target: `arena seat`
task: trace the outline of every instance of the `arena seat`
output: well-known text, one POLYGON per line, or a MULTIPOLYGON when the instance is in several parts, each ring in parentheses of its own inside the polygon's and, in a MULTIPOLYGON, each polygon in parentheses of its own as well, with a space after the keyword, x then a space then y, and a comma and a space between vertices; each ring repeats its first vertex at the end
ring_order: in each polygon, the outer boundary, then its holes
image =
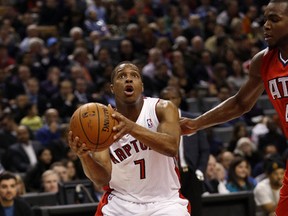
POLYGON ((225 144, 230 143, 228 142, 232 139, 233 133, 233 126, 223 127, 216 127, 218 126, 214 127, 213 126, 212 131, 213 133, 215 138, 219 139, 221 141, 225 144))
POLYGON ((257 103, 258 106, 264 110, 274 109, 273 105, 272 104, 269 99, 268 95, 261 95, 258 99, 256 103, 257 103))
POLYGON ((186 102, 188 107, 188 112, 199 114, 201 113, 199 99, 197 98, 186 98, 186 102))
POLYGON ((23 195, 21 195, 21 199, 22 198, 29 203, 32 207, 37 206, 54 206, 59 204, 58 196, 57 193, 47 192, 39 192, 34 193, 27 193, 23 195))
POLYGON ((203 215, 208 216, 255 216, 256 212, 256 207, 254 199, 254 195, 252 191, 247 191, 243 192, 238 192, 226 194, 211 194, 202 196, 203 214, 203 215))
POLYGON ((98 203, 86 203, 82 204, 78 204, 60 205, 56 206, 34 207, 33 210, 35 215, 40 216, 70 216, 89 215, 94 215, 97 209, 97 207, 98 203))
POLYGON ((201 104, 201 111, 204 112, 205 112, 213 108, 214 106, 215 108, 215 105, 219 103, 219 98, 215 97, 203 97, 200 102, 201 104))

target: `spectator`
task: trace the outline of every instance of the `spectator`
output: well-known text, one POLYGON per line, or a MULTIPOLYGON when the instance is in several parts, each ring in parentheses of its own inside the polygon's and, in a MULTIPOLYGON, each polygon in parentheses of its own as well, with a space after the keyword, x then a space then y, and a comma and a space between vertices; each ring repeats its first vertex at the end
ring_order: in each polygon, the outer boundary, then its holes
POLYGON ((243 68, 242 63, 239 59, 234 59, 232 62, 232 74, 228 75, 227 80, 227 82, 230 87, 232 91, 232 94, 236 93, 244 83, 246 80, 247 82, 248 74, 245 73, 243 68))
POLYGON ((77 98, 73 93, 73 84, 71 81, 67 80, 64 80, 60 82, 60 86, 59 93, 56 93, 51 99, 51 107, 56 109, 59 113, 59 116, 64 123, 68 121, 76 109, 77 106, 79 102, 77 98))
POLYGON ((251 139, 256 145, 258 148, 258 144, 259 136, 264 134, 268 133, 268 129, 267 124, 269 120, 270 117, 268 116, 259 116, 259 120, 253 127, 251 131, 251 139))
POLYGON ((221 194, 225 194, 229 193, 228 188, 227 190, 226 185, 227 181, 226 176, 227 178, 224 166, 221 163, 217 162, 216 163, 215 170, 215 174, 216 178, 218 181, 218 187, 217 185, 218 193, 221 194))
POLYGON ((286 139, 282 132, 277 123, 274 119, 270 118, 269 118, 266 125, 267 125, 268 132, 264 134, 260 134, 258 137, 258 149, 261 151, 264 147, 270 143, 272 143, 276 146, 279 153, 283 153, 287 148, 287 144, 286 139))
POLYGON ((94 100, 90 92, 91 91, 90 87, 91 87, 87 81, 84 77, 80 77, 82 78, 77 78, 74 80, 75 84, 75 87, 74 94, 78 101, 82 104, 86 103, 91 102, 94 100))
POLYGON ((16 184, 17 188, 17 196, 20 196, 26 194, 27 190, 26 192, 26 187, 24 182, 23 180, 23 176, 22 176, 19 174, 15 174, 15 176, 17 180, 17 186, 16 184))
POLYGON ((97 11, 94 9, 89 9, 87 12, 86 18, 84 22, 85 27, 88 32, 89 33, 93 31, 98 31, 104 38, 108 38, 111 37, 111 33, 110 33, 107 25, 105 21, 106 20, 101 19, 98 15, 97 11))
POLYGON ((53 159, 51 151, 47 148, 42 148, 37 154, 37 164, 32 168, 28 170, 25 176, 24 181, 28 192, 40 192, 41 190, 41 177, 44 172, 49 169, 53 159))
POLYGON ((31 24, 26 27, 26 36, 21 42, 19 48, 20 46, 20 51, 23 53, 30 51, 29 50, 30 39, 35 37, 39 37, 39 32, 38 28, 36 24, 31 24))
POLYGON ((0 41, 0 58, 1 60, 0 65, 0 69, 2 69, 7 70, 9 67, 14 66, 15 62, 16 64, 15 59, 14 59, 9 55, 7 47, 1 44, 1 38, 0 41))
POLYGON ((260 153, 257 150, 256 152, 256 147, 255 143, 252 142, 250 138, 246 137, 241 137, 237 142, 236 147, 234 151, 234 155, 239 156, 240 156, 246 159, 251 167, 252 171, 253 170, 256 164, 260 161, 261 157, 260 153))
POLYGON ((281 157, 279 151, 278 153, 277 147, 273 144, 272 143, 270 144, 265 145, 261 152, 262 160, 261 160, 257 163, 252 171, 252 176, 255 177, 256 181, 258 182, 263 179, 267 177, 264 169, 264 165, 265 159, 272 157, 270 156, 274 156, 279 155, 277 156, 281 157))
POLYGON ((30 68, 28 66, 22 65, 18 65, 17 70, 16 68, 16 73, 8 77, 6 81, 7 85, 7 96, 9 100, 14 99, 20 94, 25 94, 26 92, 26 86, 29 79, 30 78, 32 77, 30 68))
POLYGON ((39 13, 39 24, 42 25, 52 25, 57 26, 62 20, 63 15, 61 6, 57 0, 45 0, 41 5, 39 13), (53 16, 50 15, 54 14, 53 15, 53 16))
MULTIPOLYGON (((1 142, 0 148, 1 157, 4 152, 12 145, 17 142, 17 131, 18 125, 15 120, 14 117, 14 115, 10 112, 4 112, 0 119, 1 126, 0 133, 0 144, 1 142)), ((3 159, 2 156, 1 159, 3 159)))
MULTIPOLYGON (((61 77, 61 73, 60 68, 55 66, 56 67, 49 67, 47 70, 47 76, 45 80, 40 82, 40 93, 44 95, 48 98, 50 98, 59 91, 59 85, 61 77)), ((49 103, 47 103, 48 108, 50 106, 52 105, 49 103)))
POLYGON ((228 172, 228 177, 226 185, 226 188, 231 192, 250 191, 252 191, 256 185, 257 184, 255 180, 251 177, 250 172, 250 167, 249 163, 245 158, 239 157, 235 157, 235 158, 231 163, 228 172))
POLYGON ((21 120, 21 119, 25 117, 27 112, 26 108, 29 104, 29 100, 28 95, 24 94, 18 94, 15 99, 10 102, 11 104, 11 108, 14 115, 14 118, 17 124, 19 124, 21 120))
POLYGON ((27 216, 32 216, 34 215, 32 210, 30 206, 27 202, 22 199, 18 198, 17 191, 17 179, 15 175, 9 172, 5 172, 0 175, 0 215, 7 216, 7 215, 20 216, 24 215, 27 216))
POLYGON ((43 127, 38 130, 35 135, 35 139, 39 141, 43 146, 48 147, 50 143, 54 140, 56 140, 60 139, 61 134, 60 131, 61 119, 59 118, 59 114, 57 110, 53 108, 50 108, 46 110, 44 117, 44 123, 43 127))
POLYGON ((162 57, 161 50, 158 48, 153 48, 149 50, 149 54, 148 59, 149 57, 148 63, 143 67, 142 72, 143 76, 147 76, 148 77, 152 80, 154 79, 156 71, 157 64, 158 64, 163 60, 162 57))
POLYGON ((234 160, 235 156, 233 153, 227 150, 223 150, 218 156, 218 160, 223 166, 225 170, 225 178, 227 179, 229 167, 230 167, 232 161, 234 160))
POLYGON ((42 147, 41 143, 37 141, 31 139, 31 134, 27 126, 21 125, 19 125, 17 131, 17 143, 14 144, 9 147, 5 156, 3 163, 4 167, 9 171, 23 173, 27 172, 27 171, 37 163, 37 153, 42 147))
POLYGON ((264 169, 267 176, 268 177, 264 179, 258 183, 254 190, 254 198, 259 211, 257 211, 257 216, 275 215, 274 214, 274 212, 278 203, 280 194, 280 189, 282 186, 282 184, 284 176, 285 166, 284 162, 280 159, 278 158, 270 157, 265 160, 264 165, 264 169))
POLYGON ((49 105, 48 103, 47 105, 47 100, 48 100, 46 96, 40 92, 40 87, 39 80, 36 78, 34 77, 27 80, 26 91, 26 95, 28 96, 30 103, 35 104, 36 106, 40 116, 42 116, 45 112, 49 105))
POLYGON ((51 192, 55 193, 59 192, 59 188, 60 178, 58 174, 58 173, 53 170, 48 169, 43 173, 41 178, 42 182, 42 192, 51 192))
POLYGON ((226 9, 221 12, 221 13, 217 15, 217 23, 222 25, 225 26, 229 26, 232 19, 236 17, 242 19, 244 15, 243 13, 239 11, 239 6, 237 1, 235 0, 230 0, 232 1, 228 1, 225 6, 226 6, 226 9))
POLYGON ((37 104, 33 104, 29 103, 25 108, 26 108, 26 114, 20 121, 20 125, 24 125, 28 127, 31 131, 33 134, 34 137, 35 132, 43 126, 42 118, 38 115, 38 109, 36 105, 37 104))
POLYGON ((46 67, 58 67, 62 70, 64 70, 66 65, 68 65, 68 58, 67 53, 64 52, 61 48, 61 42, 58 38, 54 37, 49 37, 46 42, 46 46, 48 50, 48 62, 46 63, 46 67))
POLYGON ((216 162, 217 164, 216 158, 212 155, 210 153, 209 158, 207 168, 205 172, 204 181, 204 188, 205 194, 209 194, 218 193, 218 183, 219 183, 216 177, 216 171, 215 173, 216 166, 216 162))
POLYGON ((70 177, 69 177, 67 168, 63 162, 61 161, 57 161, 59 162, 55 162, 51 164, 50 169, 51 169, 57 173, 58 173, 58 174, 60 178, 60 182, 66 182, 71 181, 70 177))
POLYGON ((70 159, 63 159, 62 161, 64 165, 65 167, 66 165, 68 175, 69 181, 71 181, 79 179, 77 171, 75 166, 74 161, 73 161, 70 159))
POLYGON ((249 135, 248 131, 247 126, 244 122, 238 122, 233 125, 233 132, 231 140, 230 139, 229 144, 227 150, 231 151, 232 152, 234 151, 236 146, 239 139, 243 137, 248 137, 249 135))

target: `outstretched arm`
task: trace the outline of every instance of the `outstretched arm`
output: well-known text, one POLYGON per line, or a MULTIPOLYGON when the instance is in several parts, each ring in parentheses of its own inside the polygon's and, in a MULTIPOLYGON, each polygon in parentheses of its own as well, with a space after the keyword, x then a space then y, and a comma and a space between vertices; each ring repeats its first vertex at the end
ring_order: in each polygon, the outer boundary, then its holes
POLYGON ((261 80, 260 70, 263 53, 265 51, 262 51, 253 57, 250 67, 248 80, 247 81, 234 96, 232 96, 214 108, 208 111, 202 115, 195 119, 181 118, 180 122, 182 134, 190 134, 195 132, 198 130, 204 129, 215 125, 223 123, 236 118, 251 110, 251 109, 255 104, 259 96, 263 93, 264 89, 262 78, 261 80))

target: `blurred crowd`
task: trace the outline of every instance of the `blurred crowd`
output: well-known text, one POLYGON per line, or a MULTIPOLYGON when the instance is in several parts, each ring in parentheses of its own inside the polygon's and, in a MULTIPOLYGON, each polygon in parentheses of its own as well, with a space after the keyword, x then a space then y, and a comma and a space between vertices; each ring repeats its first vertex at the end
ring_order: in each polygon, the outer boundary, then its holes
MULTIPOLYGON (((89 102, 98 102, 115 105, 113 97, 110 92, 110 73, 120 61, 131 61, 141 68, 145 88, 144 95, 158 97, 164 87, 171 86, 181 89, 183 98, 182 109, 188 111, 187 98, 217 97, 221 102, 237 91, 246 80, 251 59, 255 53, 266 47, 262 32, 263 18, 263 10, 268 1, 260 0, 127 0, 34 0, 22 1, 18 0, 8 1, 2 0, 0 5, 0 118, 1 122, 0 147, 1 168, 21 175, 26 191, 44 191, 42 175, 47 170, 56 170, 60 175, 59 182, 85 178, 78 158, 70 151, 66 141, 66 132, 70 117, 79 105, 89 102), (60 164, 67 174, 62 175, 56 165, 60 164)), ((232 141, 224 143, 213 136, 212 130, 207 130, 211 156, 215 159, 213 175, 209 171, 209 160, 206 177, 221 183, 238 178, 237 167, 242 161, 233 161, 234 156, 239 156, 246 161, 247 185, 240 187, 225 183, 222 188, 224 192, 254 189, 261 176, 265 172, 263 160, 271 155, 278 156, 285 161, 287 153, 287 144, 279 125, 277 115, 266 116, 261 107, 255 106, 248 114, 232 122, 226 123, 223 127, 230 126, 234 128, 232 141), (216 169, 223 170, 224 175, 217 175, 216 169), (232 160, 234 165, 230 166, 232 160)), ((206 192, 220 192, 210 188, 212 182, 207 182, 206 192)))

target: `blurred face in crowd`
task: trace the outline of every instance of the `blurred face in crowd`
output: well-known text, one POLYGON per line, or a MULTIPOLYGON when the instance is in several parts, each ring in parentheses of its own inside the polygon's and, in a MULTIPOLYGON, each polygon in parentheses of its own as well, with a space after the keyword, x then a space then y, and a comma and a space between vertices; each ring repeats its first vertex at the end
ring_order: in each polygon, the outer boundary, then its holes
POLYGON ((237 177, 243 179, 247 177, 249 173, 249 169, 248 165, 246 161, 242 161, 242 162, 238 164, 235 168, 235 172, 237 177))
POLYGON ((216 177, 219 181, 223 181, 225 178, 225 170, 222 164, 220 163, 216 163, 215 169, 216 177))
POLYGON ((230 166, 231 162, 234 158, 234 156, 231 152, 227 151, 223 153, 222 152, 221 161, 221 162, 225 169, 228 170, 229 166, 230 166))
POLYGON ((17 130, 17 137, 19 142, 23 143, 27 143, 29 141, 30 137, 29 131, 28 130, 26 126, 20 125, 17 130))
POLYGON ((58 192, 59 187, 58 189, 59 178, 58 174, 55 172, 50 172, 46 174, 44 172, 44 176, 42 178, 42 183, 44 192, 58 192))
POLYGON ((15 179, 11 178, 12 179, 3 179, 0 183, 0 197, 2 201, 2 202, 6 203, 13 202, 14 198, 16 197, 17 191, 17 183, 15 179))
POLYGON ((47 149, 43 150, 43 151, 39 157, 39 158, 42 162, 46 164, 50 164, 52 160, 52 154, 50 150, 48 149, 47 149))
POLYGON ((58 165, 60 166, 57 166, 53 167, 53 170, 60 176, 60 180, 63 182, 65 182, 69 181, 69 176, 67 170, 67 169, 64 165, 62 166, 58 165))
POLYGON ((76 169, 74 163, 71 161, 69 161, 66 166, 67 166, 67 172, 70 179, 73 179, 75 177, 76 173, 76 169))
POLYGON ((271 187, 274 189, 278 189, 282 186, 282 182, 284 177, 284 172, 286 171, 282 168, 278 168, 269 175, 270 183, 271 187))
POLYGON ((216 160, 214 156, 210 155, 209 158, 207 167, 206 172, 206 176, 210 179, 217 177, 215 176, 216 160))

